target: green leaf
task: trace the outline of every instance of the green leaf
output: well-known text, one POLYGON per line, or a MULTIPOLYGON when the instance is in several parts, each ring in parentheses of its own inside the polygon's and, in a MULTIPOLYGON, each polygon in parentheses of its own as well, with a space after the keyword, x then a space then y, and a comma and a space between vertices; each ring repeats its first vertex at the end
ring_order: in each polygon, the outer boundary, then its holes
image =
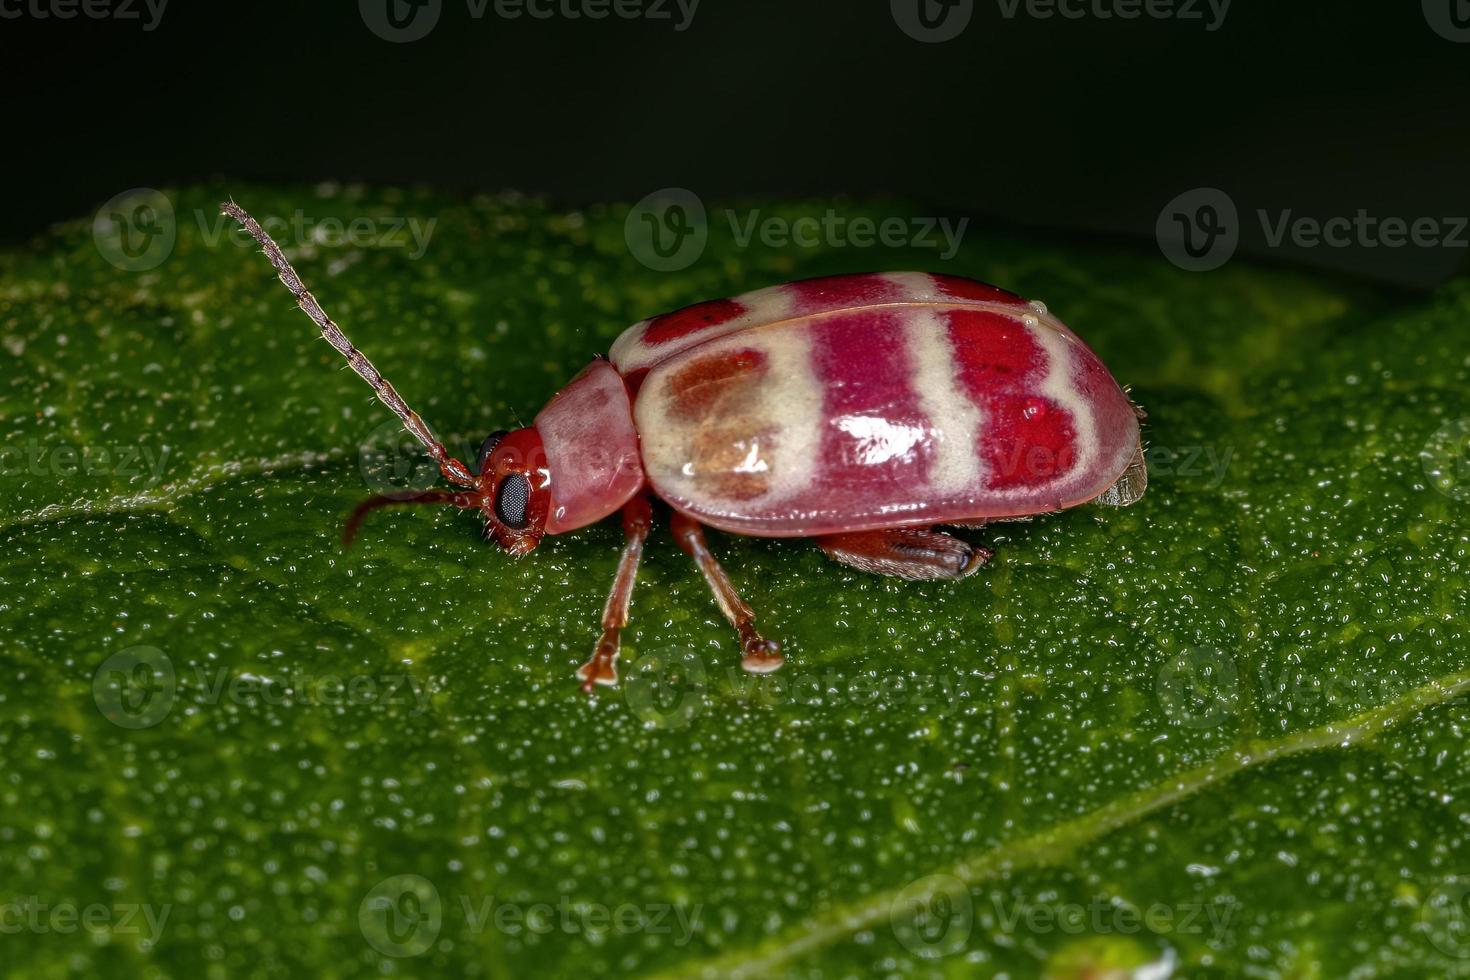
POLYGON ((2 472, 0 571, 0 924, 4 966, 21 974, 223 976, 1034 975, 1409 976, 1453 973, 1470 953, 1470 767, 1466 767, 1467 509, 1470 505, 1470 284, 1418 297, 1238 260, 1208 275, 1179 272, 1156 255, 1054 243, 973 227, 950 261, 932 247, 740 243, 749 219, 923 217, 902 203, 721 204, 699 261, 678 272, 653 272, 629 252, 623 207, 567 212, 514 195, 457 200, 419 191, 235 187, 170 192, 167 207, 59 226, 33 249, 0 257, 2 472), (621 688, 588 700, 571 677, 590 649, 622 539, 615 521, 549 540, 521 562, 498 553, 469 514, 433 507, 376 513, 350 553, 338 545, 345 513, 375 488, 431 478, 391 420, 213 207, 223 193, 269 217, 321 303, 456 451, 470 456, 486 433, 528 417, 629 322, 680 305, 812 274, 916 267, 974 276, 1041 299, 1091 342, 1149 412, 1151 488, 1134 508, 1088 508, 976 532, 998 555, 985 572, 954 586, 872 579, 827 563, 811 545, 713 535, 713 545, 789 663, 770 678, 742 675, 732 637, 695 570, 658 527, 634 599, 621 688), (433 224, 421 254, 400 219, 433 224), (357 242, 335 242, 330 221, 360 229, 357 242))

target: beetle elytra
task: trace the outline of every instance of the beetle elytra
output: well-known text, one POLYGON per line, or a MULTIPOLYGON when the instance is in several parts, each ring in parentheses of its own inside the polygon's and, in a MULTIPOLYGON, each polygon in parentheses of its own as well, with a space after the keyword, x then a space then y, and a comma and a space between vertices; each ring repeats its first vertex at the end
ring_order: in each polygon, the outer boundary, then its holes
POLYGON ((639 322, 553 396, 528 427, 487 437, 474 470, 453 456, 320 307, 273 240, 238 205, 221 206, 256 239, 303 311, 427 451, 454 489, 368 499, 353 512, 344 535, 349 541, 369 510, 401 503, 444 504, 482 512, 488 536, 515 557, 530 553, 544 535, 573 531, 621 511, 626 542, 602 616, 602 636, 577 675, 586 690, 616 683, 618 652, 656 496, 670 506, 673 537, 695 562, 739 638, 744 669, 763 674, 781 667, 781 648, 757 631, 754 615, 706 544, 704 525, 743 535, 813 538, 828 556, 859 570, 917 580, 955 580, 973 573, 992 557, 988 550, 937 529, 1044 514, 1088 502, 1125 507, 1142 497, 1147 481, 1137 409, 1092 350, 1040 304, 967 278, 911 272, 836 276, 777 285, 729 299, 708 301, 639 322))

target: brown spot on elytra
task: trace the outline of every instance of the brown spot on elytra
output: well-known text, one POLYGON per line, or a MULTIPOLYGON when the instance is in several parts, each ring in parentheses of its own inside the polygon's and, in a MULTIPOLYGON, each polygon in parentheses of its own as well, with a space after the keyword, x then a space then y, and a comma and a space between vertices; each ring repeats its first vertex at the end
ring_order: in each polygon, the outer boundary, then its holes
POLYGON ((765 434, 755 436, 737 425, 703 426, 694 434, 694 458, 698 460, 694 474, 695 481, 704 492, 728 500, 749 500, 763 495, 769 488, 770 472, 762 465, 767 463, 765 449, 770 443, 765 434))
POLYGON ((746 348, 705 355, 678 369, 670 379, 667 388, 672 415, 685 425, 689 440, 684 457, 690 461, 693 480, 701 492, 726 500, 749 500, 767 492, 771 475, 767 468, 772 432, 764 422, 759 403, 767 361, 763 352, 746 348))
POLYGON ((701 420, 717 413, 723 414, 735 407, 734 402, 748 402, 765 370, 765 355, 749 348, 701 356, 678 370, 669 381, 671 407, 676 414, 691 421, 701 420))

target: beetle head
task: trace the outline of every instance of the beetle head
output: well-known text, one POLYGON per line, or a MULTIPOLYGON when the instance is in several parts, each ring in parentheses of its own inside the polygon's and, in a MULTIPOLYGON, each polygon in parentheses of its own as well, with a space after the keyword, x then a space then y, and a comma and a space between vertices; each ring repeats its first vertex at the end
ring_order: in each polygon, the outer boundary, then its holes
POLYGON ((527 554, 535 548, 544 534, 551 505, 551 474, 541 437, 533 426, 509 432, 502 431, 491 433, 480 449, 475 487, 486 522, 486 534, 510 554, 517 557, 527 554))

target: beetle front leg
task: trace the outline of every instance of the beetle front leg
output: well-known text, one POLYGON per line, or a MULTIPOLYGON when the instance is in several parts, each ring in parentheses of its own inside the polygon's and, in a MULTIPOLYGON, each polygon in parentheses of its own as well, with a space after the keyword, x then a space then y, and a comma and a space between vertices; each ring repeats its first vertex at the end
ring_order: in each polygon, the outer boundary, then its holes
POLYGON ((623 506, 622 516, 626 541, 602 617, 602 634, 589 661, 577 670, 577 678, 583 682, 582 690, 590 695, 596 685, 613 686, 617 683, 616 663, 619 656, 621 630, 627 623, 630 603, 643 548, 651 527, 651 509, 647 497, 641 492, 623 506))
POLYGON ((751 673, 768 673, 779 669, 784 661, 779 644, 764 638, 755 628, 753 611, 739 596, 725 571, 711 553, 705 540, 702 525, 675 510, 671 522, 671 530, 680 548, 694 559, 714 595, 719 608, 738 633, 742 649, 742 668, 751 673))

